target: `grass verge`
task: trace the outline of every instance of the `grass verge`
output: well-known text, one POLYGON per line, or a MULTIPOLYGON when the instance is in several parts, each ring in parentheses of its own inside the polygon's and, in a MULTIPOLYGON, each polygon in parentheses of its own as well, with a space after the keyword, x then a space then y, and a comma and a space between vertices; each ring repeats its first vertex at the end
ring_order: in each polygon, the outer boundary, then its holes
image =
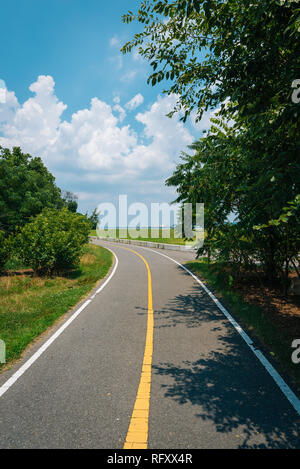
POLYGON ((240 321, 241 325, 245 325, 258 339, 268 351, 276 362, 279 370, 288 375, 299 391, 300 389, 300 366, 292 363, 291 356, 293 350, 291 347, 291 339, 282 325, 275 323, 264 309, 254 304, 251 304, 244 299, 242 294, 236 289, 228 284, 228 273, 226 274, 222 265, 216 263, 212 264, 200 260, 198 261, 191 261, 186 264, 189 269, 200 276, 218 295, 222 297, 222 302, 230 311, 240 321))
POLYGON ((78 270, 70 272, 63 276, 50 277, 42 277, 34 276, 31 270, 10 271, 0 277, 0 338, 6 342, 6 360, 8 364, 19 357, 28 344, 56 321, 60 317, 78 303, 94 286, 101 278, 105 277, 112 263, 112 254, 107 250, 99 246, 87 245, 78 270))
MULTIPOLYGON (((169 230, 163 229, 159 229, 159 237, 155 238, 150 236, 151 230, 147 228, 148 234, 146 237, 140 236, 137 238, 131 238, 128 232, 127 233, 126 239, 129 239, 143 241, 147 241, 156 243, 173 244, 181 245, 190 244, 183 238, 179 238, 175 237, 175 229, 171 229, 169 234, 169 230)), ((119 229, 117 229, 115 234, 110 233, 110 237, 114 237, 119 238, 119 229)), ((92 236, 97 236, 96 230, 92 230, 90 234, 92 236)), ((107 231, 103 231, 103 235, 104 237, 108 236, 107 231)))

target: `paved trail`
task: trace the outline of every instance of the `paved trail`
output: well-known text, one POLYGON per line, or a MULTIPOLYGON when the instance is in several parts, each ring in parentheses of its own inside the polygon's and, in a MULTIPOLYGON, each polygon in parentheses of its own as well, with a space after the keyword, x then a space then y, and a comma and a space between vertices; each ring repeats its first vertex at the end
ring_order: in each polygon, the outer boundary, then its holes
MULTIPOLYGON (((0 448, 112 448, 135 447, 188 449, 193 448, 300 448, 299 429, 300 417, 248 346, 200 285, 186 272, 176 264, 154 251, 135 246, 123 247, 105 242, 117 255, 119 262, 114 275, 106 285, 56 339, 9 388, 0 398, 0 448)), ((0 376, 0 393, 4 383, 61 327, 61 323, 38 342, 13 369, 0 376)), ((191 253, 164 252, 180 263, 193 258, 191 253)))

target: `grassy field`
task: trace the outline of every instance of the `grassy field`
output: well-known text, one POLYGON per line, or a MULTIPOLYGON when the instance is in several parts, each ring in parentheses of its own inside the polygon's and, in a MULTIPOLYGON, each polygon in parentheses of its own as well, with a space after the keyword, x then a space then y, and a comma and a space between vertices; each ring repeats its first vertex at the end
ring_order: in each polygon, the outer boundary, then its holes
POLYGON ((10 271, 0 277, 0 338, 6 342, 6 357, 7 363, 18 358, 29 343, 50 326, 61 316, 74 306, 89 292, 99 279, 105 277, 112 263, 112 254, 105 249, 97 246, 87 245, 78 270, 69 273, 63 276, 50 278, 34 276, 30 270, 10 271))
POLYGON ((291 356, 292 351, 291 344, 294 337, 295 331, 289 330, 287 322, 284 324, 285 315, 276 317, 270 315, 268 310, 257 305, 249 303, 244 297, 238 289, 233 287, 228 280, 228 275, 220 264, 209 264, 205 261, 191 261, 186 264, 189 269, 203 278, 214 291, 222 297, 222 303, 232 312, 235 317, 251 331, 262 343, 276 361, 281 372, 288 374, 299 390, 300 388, 300 367, 292 363, 291 356))
MULTIPOLYGON (((151 235, 151 231, 150 229, 146 230, 148 231, 148 236, 140 236, 136 238, 135 239, 142 241, 148 241, 158 243, 183 245, 187 243, 188 244, 184 238, 176 238, 175 236, 174 229, 170 229, 170 238, 169 235, 169 230, 163 228, 159 230, 159 237, 152 238, 151 235)), ((97 234, 96 230, 91 231, 91 236, 97 236, 97 234)), ((103 231, 102 235, 103 237, 107 236, 108 231, 103 231)), ((116 232, 116 237, 119 238, 119 229, 117 229, 116 232)), ((133 238, 129 236, 128 231, 126 239, 134 239, 134 238, 133 238)), ((115 237, 111 235, 110 235, 110 237, 115 237)))

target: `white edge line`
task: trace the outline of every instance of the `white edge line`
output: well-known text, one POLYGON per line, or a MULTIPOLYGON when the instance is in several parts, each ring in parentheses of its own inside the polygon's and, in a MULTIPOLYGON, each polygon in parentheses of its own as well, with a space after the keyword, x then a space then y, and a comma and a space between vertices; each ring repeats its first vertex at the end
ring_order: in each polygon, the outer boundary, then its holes
POLYGON ((300 400, 294 393, 268 360, 261 351, 257 349, 253 344, 253 342, 238 323, 201 280, 188 269, 183 265, 174 259, 162 253, 156 251, 150 248, 139 246, 143 249, 149 250, 159 255, 167 258, 172 261, 178 265, 192 276, 196 280, 215 303, 217 306, 230 322, 252 351, 276 383, 277 385, 299 415, 300 417, 300 400))
POLYGON ((78 310, 53 334, 32 356, 0 387, 0 398, 30 367, 49 347, 62 333, 92 301, 98 293, 100 293, 104 287, 105 287, 115 274, 119 262, 117 257, 115 253, 110 249, 105 247, 107 249, 114 255, 115 260, 115 264, 113 269, 111 273, 104 283, 100 287, 92 297, 84 302, 78 310))

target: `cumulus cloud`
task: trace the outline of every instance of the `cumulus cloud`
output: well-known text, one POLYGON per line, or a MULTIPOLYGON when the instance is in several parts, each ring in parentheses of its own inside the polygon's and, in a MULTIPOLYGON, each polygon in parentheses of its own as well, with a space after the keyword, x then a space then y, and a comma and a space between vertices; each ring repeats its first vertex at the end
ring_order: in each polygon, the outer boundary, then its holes
POLYGON ((213 110, 209 110, 204 112, 200 121, 196 122, 196 115, 198 114, 194 110, 191 114, 191 122, 193 126, 196 130, 201 132, 205 130, 208 131, 212 125, 210 119, 216 117, 216 113, 220 110, 219 109, 215 109, 213 110))
POLYGON ((139 106, 144 102, 144 97, 139 93, 133 97, 130 101, 125 104, 125 108, 126 108, 129 110, 133 110, 137 108, 139 106))
POLYGON ((58 135, 58 129, 61 122, 61 116, 67 106, 60 102, 54 93, 54 88, 55 84, 53 78, 49 76, 40 76, 37 81, 31 85, 29 89, 36 95, 32 98, 28 99, 21 107, 14 94, 8 91, 5 105, 0 107, 1 130, 4 135, 0 140, 1 146, 11 146, 20 144, 24 148, 33 152, 38 151, 46 144, 53 145, 57 139, 58 135))
POLYGON ((19 108, 19 104, 14 92, 10 92, 5 88, 3 88, 4 92, 2 94, 3 99, 0 102, 0 131, 7 122, 11 122, 18 108, 19 108))
MULTIPOLYGON (((21 105, 13 92, 8 91, 6 104, 0 104, 0 145, 5 147, 20 146, 25 151, 42 158, 51 171, 57 176, 59 185, 66 184, 69 189, 80 194, 103 194, 116 194, 122 191, 129 193, 140 194, 143 200, 161 192, 169 193, 169 190, 164 190, 164 181, 174 168, 179 155, 194 139, 185 126, 176 118, 170 119, 165 116, 173 107, 177 100, 176 96, 159 97, 147 111, 138 113, 135 118, 145 128, 139 136, 131 126, 122 123, 126 113, 116 98, 113 107, 95 97, 88 108, 80 110, 73 114, 70 120, 63 120, 63 113, 67 106, 55 96, 55 83, 51 76, 40 76, 37 81, 30 86, 30 90, 34 95, 21 105)), ((125 106, 134 109, 143 99, 142 95, 137 95, 125 106)), ((85 195, 85 201, 90 198, 85 195)))
POLYGON ((115 104, 113 108, 113 110, 118 112, 119 114, 119 118, 120 122, 122 122, 126 116, 126 112, 123 107, 118 104, 115 104))

